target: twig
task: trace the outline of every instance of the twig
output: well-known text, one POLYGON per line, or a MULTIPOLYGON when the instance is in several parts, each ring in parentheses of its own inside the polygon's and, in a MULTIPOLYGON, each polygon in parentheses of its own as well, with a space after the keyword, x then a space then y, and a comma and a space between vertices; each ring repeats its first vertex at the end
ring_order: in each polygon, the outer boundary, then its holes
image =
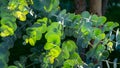
MULTIPOLYGON (((108 61, 108 63, 113 64, 115 63, 107 60, 101 60, 104 62, 108 61)), ((116 63, 116 64, 120 64, 120 63, 116 63)))
POLYGON ((34 62, 30 64, 25 67, 27 68, 35 64, 34 62))
POLYGON ((107 68, 110 68, 110 66, 108 62, 108 60, 105 61, 107 65, 107 68))

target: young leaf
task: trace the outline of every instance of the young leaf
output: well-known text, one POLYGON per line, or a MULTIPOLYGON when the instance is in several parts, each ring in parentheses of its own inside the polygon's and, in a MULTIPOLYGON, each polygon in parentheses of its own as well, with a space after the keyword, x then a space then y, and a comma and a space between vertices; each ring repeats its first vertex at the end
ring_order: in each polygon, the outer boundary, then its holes
POLYGON ((44 47, 45 50, 49 50, 55 46, 55 44, 51 43, 46 43, 44 47))
POLYGON ((60 40, 61 42, 60 37, 60 36, 53 32, 49 32, 47 33, 46 33, 45 37, 47 40, 47 42, 52 43, 58 45, 60 45, 60 40))
POLYGON ((8 26, 6 25, 2 25, 0 29, 1 33, 0 34, 1 37, 7 37, 5 36, 13 35, 14 34, 14 30, 8 26))
POLYGON ((49 60, 52 65, 54 62, 55 57, 51 56, 50 58, 49 56, 49 60))
POLYGON ((93 32, 95 36, 96 36, 100 34, 101 34, 102 31, 100 30, 102 29, 96 28, 93 29, 94 32, 93 32))
POLYGON ((100 34, 96 37, 100 40, 104 39, 106 37, 105 33, 102 33, 100 34))
POLYGON ((29 38, 28 40, 31 46, 34 46, 36 41, 34 40, 32 39, 34 38, 29 38))
POLYGON ((59 46, 57 46, 51 49, 50 50, 49 55, 55 57, 55 58, 58 57, 61 52, 61 50, 59 46))
POLYGON ((26 15, 24 14, 22 14, 24 13, 20 11, 16 11, 14 15, 16 17, 21 21, 25 21, 26 19, 26 15))

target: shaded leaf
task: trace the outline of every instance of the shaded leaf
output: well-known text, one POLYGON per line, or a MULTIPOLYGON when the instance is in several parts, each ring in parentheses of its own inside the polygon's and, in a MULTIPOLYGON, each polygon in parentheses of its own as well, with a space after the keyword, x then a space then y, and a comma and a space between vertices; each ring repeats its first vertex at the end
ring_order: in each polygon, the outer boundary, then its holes
POLYGON ((89 18, 90 14, 88 11, 85 11, 81 13, 81 16, 84 18, 89 18))

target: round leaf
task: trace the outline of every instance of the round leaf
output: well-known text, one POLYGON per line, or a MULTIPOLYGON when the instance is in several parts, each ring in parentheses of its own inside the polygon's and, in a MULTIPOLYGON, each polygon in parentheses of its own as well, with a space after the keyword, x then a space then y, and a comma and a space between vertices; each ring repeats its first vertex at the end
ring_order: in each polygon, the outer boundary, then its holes
POLYGON ((19 68, 16 66, 10 65, 12 66, 7 67, 10 68, 19 68))
POLYGON ((46 43, 44 47, 45 50, 49 50, 55 46, 55 44, 51 43, 46 43))
POLYGON ((46 33, 45 38, 48 40, 46 41, 54 44, 59 45, 60 45, 60 36, 53 32, 50 32, 46 33))
POLYGON ((61 50, 59 46, 57 46, 51 49, 50 50, 49 55, 50 55, 54 57, 58 57, 61 52, 61 50))

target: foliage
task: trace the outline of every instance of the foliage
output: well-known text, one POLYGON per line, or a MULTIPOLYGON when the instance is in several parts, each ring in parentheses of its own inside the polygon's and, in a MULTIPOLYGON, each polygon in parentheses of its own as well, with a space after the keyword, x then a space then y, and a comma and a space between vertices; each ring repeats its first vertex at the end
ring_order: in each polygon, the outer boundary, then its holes
POLYGON ((118 26, 119 24, 115 22, 106 22, 106 17, 102 16, 92 15, 88 12, 86 11, 84 12, 80 15, 76 15, 73 13, 66 13, 66 10, 60 10, 59 5, 59 0, 9 0, 11 1, 6 0, 2 0, 0 4, 3 7, 0 7, 1 8, 0 23, 1 24, 0 31, 1 40, 2 40, 0 44, 0 67, 3 68, 25 68, 30 66, 26 66, 27 58, 29 58, 31 62, 35 65, 35 64, 39 64, 40 67, 45 68, 49 68, 47 67, 53 68, 60 67, 64 68, 85 67, 95 67, 100 64, 103 60, 108 59, 107 58, 111 52, 112 51, 114 50, 113 47, 117 47, 115 48, 119 50, 120 42, 120 34, 119 29, 116 31, 114 31, 114 28, 118 26), (21 56, 20 60, 19 61, 15 61, 15 65, 14 66, 12 65, 8 66, 7 62, 8 62, 9 53, 9 49, 13 47, 14 43, 19 39, 23 39, 23 45, 28 45, 26 44, 33 46, 31 49, 32 55, 31 53, 28 57, 26 56, 21 56), (73 37, 74 39, 70 38, 69 40, 68 37, 73 37), (87 50, 84 53, 83 50, 87 50), (83 59, 82 55, 83 56, 85 57, 83 59), (39 44, 36 43, 39 42, 39 44))

